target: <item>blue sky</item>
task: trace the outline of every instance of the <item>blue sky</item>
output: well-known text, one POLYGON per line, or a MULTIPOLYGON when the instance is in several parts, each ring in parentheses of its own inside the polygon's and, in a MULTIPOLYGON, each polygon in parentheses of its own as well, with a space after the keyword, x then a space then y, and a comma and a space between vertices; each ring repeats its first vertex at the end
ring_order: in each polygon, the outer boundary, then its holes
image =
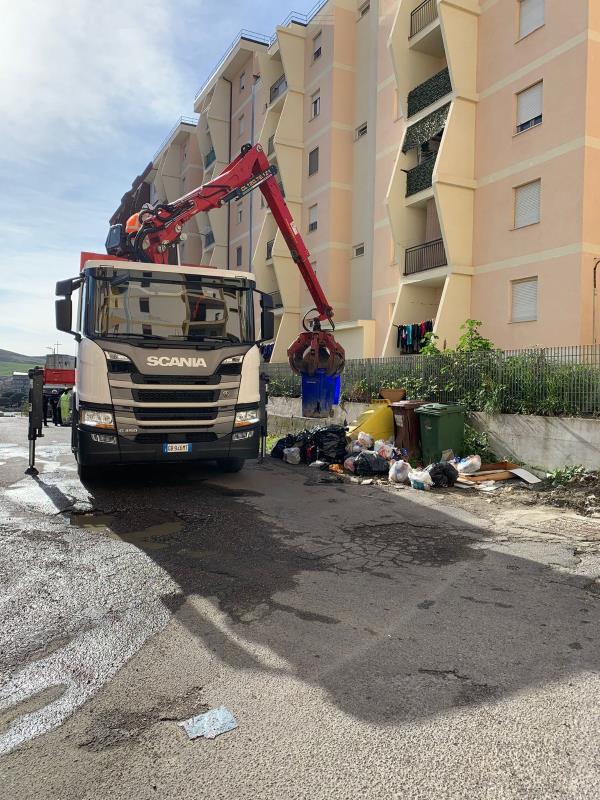
POLYGON ((74 352, 72 340, 54 329, 54 282, 78 273, 80 250, 103 251, 109 219, 134 177, 141 172, 179 116, 193 113, 194 95, 241 27, 270 35, 291 9, 305 14, 312 3, 295 2, 289 6, 273 0, 230 0, 218 3, 207 0, 102 0, 97 4, 86 0, 21 0, 3 7, 3 41, 0 50, 0 216, 0 348, 33 355, 45 354, 46 347, 58 341, 63 352, 74 352))

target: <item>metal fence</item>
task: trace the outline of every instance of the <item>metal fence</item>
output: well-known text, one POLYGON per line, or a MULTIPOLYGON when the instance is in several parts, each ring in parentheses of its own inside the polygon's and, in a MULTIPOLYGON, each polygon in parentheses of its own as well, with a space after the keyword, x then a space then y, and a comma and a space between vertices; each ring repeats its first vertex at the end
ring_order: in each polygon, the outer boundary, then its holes
MULTIPOLYGON (((406 388, 409 398, 440 402, 454 402, 462 404, 469 410, 502 413, 538 414, 552 416, 600 416, 600 346, 574 346, 558 348, 463 353, 448 351, 435 355, 408 355, 390 358, 349 360, 342 376, 342 401, 368 402, 378 395, 380 388, 406 388)), ((270 380, 270 395, 300 396, 300 380, 286 364, 265 364, 270 380)))

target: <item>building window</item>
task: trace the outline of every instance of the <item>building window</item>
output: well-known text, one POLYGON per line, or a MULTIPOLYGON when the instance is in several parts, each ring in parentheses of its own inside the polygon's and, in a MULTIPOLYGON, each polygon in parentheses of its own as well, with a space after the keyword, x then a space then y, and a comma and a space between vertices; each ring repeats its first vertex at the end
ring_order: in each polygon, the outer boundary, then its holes
POLYGON ((239 117, 238 121, 239 125, 239 135, 241 136, 244 132, 244 116, 243 114, 239 117))
POLYGON ((140 310, 140 311, 145 313, 149 313, 150 310, 149 305, 149 298, 140 298, 139 302, 140 310))
POLYGON ((245 86, 245 72, 242 72, 239 79, 239 88, 240 92, 244 90, 245 86))
POLYGON ((368 1, 364 3, 359 7, 359 18, 363 17, 367 14, 370 9, 370 0, 366 0, 368 1))
POLYGON ((151 336, 152 334, 152 326, 149 324, 142 324, 142 331, 143 335, 151 336))
POLYGON ((360 257, 364 256, 365 251, 365 247, 364 242, 353 246, 353 257, 360 257))
POLYGON ((355 133, 355 139, 359 139, 366 135, 368 130, 368 126, 367 122, 365 122, 356 128, 355 133))
POLYGON ((321 56, 322 52, 321 39, 322 41, 321 31, 313 39, 313 61, 317 60, 321 56))
POLYGON ((318 226, 318 220, 317 215, 318 207, 317 203, 309 208, 309 220, 308 231, 311 232, 316 231, 318 226))
POLYGON ((153 275, 151 272, 143 272, 142 275, 142 280, 140 284, 142 288, 149 288, 151 285, 151 279, 153 275))
POLYGON ((240 206, 237 209, 237 222, 239 225, 242 221, 243 217, 243 208, 244 207, 240 206))
POLYGON ((242 246, 238 246, 236 249, 236 266, 240 267, 241 265, 242 267, 242 246))
POLYGON ((542 119, 543 91, 543 82, 541 81, 517 94, 517 132, 522 132, 541 123, 542 119))
POLYGON ((511 308, 511 322, 524 322, 537 320, 538 298, 538 278, 535 277, 511 282, 512 291, 511 308))
POLYGON ((316 91, 311 97, 311 118, 316 118, 320 113, 320 91, 316 91))
POLYGON ((319 166, 319 148, 317 147, 309 152, 308 167, 308 172, 309 176, 310 176, 318 172, 319 166))
POLYGON ((541 181, 540 179, 515 188, 515 206, 514 227, 519 228, 538 223, 540 222, 541 181))
POLYGON ((537 29, 544 25, 545 20, 544 5, 545 0, 519 0, 519 37, 522 38, 528 35, 537 29))
POLYGON ((273 251, 274 239, 272 239, 266 242, 266 260, 271 260, 273 251))

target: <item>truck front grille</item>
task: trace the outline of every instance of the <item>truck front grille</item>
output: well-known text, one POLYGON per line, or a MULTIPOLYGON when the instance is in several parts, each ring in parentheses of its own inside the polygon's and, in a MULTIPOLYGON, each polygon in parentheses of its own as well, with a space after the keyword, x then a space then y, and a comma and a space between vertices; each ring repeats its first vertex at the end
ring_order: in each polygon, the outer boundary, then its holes
POLYGON ((145 444, 180 443, 205 443, 217 440, 217 434, 213 432, 189 432, 184 434, 152 433, 143 433, 136 435, 135 439, 136 443, 145 444))
POLYGON ((136 419, 140 421, 177 421, 212 420, 216 419, 218 412, 217 408, 206 409, 198 408, 179 408, 175 407, 159 408, 148 408, 134 407, 133 410, 136 419))
POLYGON ((219 391, 193 390, 157 390, 133 389, 132 394, 135 401, 151 403, 205 403, 218 401, 219 391))
POLYGON ((219 374, 210 376, 184 375, 147 375, 137 372, 131 373, 131 380, 134 384, 157 385, 170 385, 174 384, 195 385, 214 385, 221 382, 221 377, 219 374))

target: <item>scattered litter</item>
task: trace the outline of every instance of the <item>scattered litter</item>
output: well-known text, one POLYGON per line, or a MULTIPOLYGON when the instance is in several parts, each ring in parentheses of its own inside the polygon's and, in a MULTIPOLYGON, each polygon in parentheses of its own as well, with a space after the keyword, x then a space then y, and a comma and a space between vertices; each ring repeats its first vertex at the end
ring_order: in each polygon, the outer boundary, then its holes
POLYGON ((355 470, 355 457, 353 456, 349 456, 344 462, 344 469, 348 471, 353 473, 355 470))
POLYGON ((456 470, 461 474, 466 475, 476 473, 480 470, 482 466, 481 457, 477 455, 471 455, 459 460, 456 464, 456 470))
POLYGON ((177 724, 184 729, 190 739, 202 737, 209 739, 213 739, 220 735, 238 728, 237 720, 227 708, 222 706, 199 715, 190 718, 177 724))
POLYGON ((283 459, 286 463, 294 465, 300 464, 301 460, 301 455, 299 447, 293 447, 289 448, 284 448, 283 453, 283 459))
POLYGON ((374 440, 372 436, 368 434, 363 431, 358 433, 357 442, 362 448, 368 449, 372 449, 374 445, 374 440))
POLYGON ((368 479, 361 481, 362 485, 372 485, 373 483, 373 479, 371 478, 372 479, 368 479))
POLYGON ((404 461, 394 461, 390 466, 388 476, 388 480, 392 483, 402 484, 406 482, 411 468, 409 463, 404 461))
POLYGON ((433 482, 430 473, 426 470, 411 470, 408 475, 409 480, 413 489, 430 491, 433 482))
POLYGON ((443 462, 448 462, 452 461, 455 457, 454 455, 454 451, 450 449, 442 451, 441 460, 443 462))
POLYGON ((541 480, 534 475, 530 472, 522 468, 513 468, 511 470, 512 474, 520 478, 529 484, 534 484, 541 483, 541 480))
POLYGON ((388 461, 393 457, 395 450, 394 446, 390 443, 383 440, 378 440, 380 441, 375 442, 374 451, 380 456, 388 461))
POLYGON ((324 468, 328 466, 328 463, 324 461, 320 460, 316 460, 309 464, 309 467, 314 468, 324 468))
POLYGON ((334 473, 343 475, 344 471, 344 470, 342 466, 338 464, 330 464, 328 468, 329 472, 333 472, 334 473))

